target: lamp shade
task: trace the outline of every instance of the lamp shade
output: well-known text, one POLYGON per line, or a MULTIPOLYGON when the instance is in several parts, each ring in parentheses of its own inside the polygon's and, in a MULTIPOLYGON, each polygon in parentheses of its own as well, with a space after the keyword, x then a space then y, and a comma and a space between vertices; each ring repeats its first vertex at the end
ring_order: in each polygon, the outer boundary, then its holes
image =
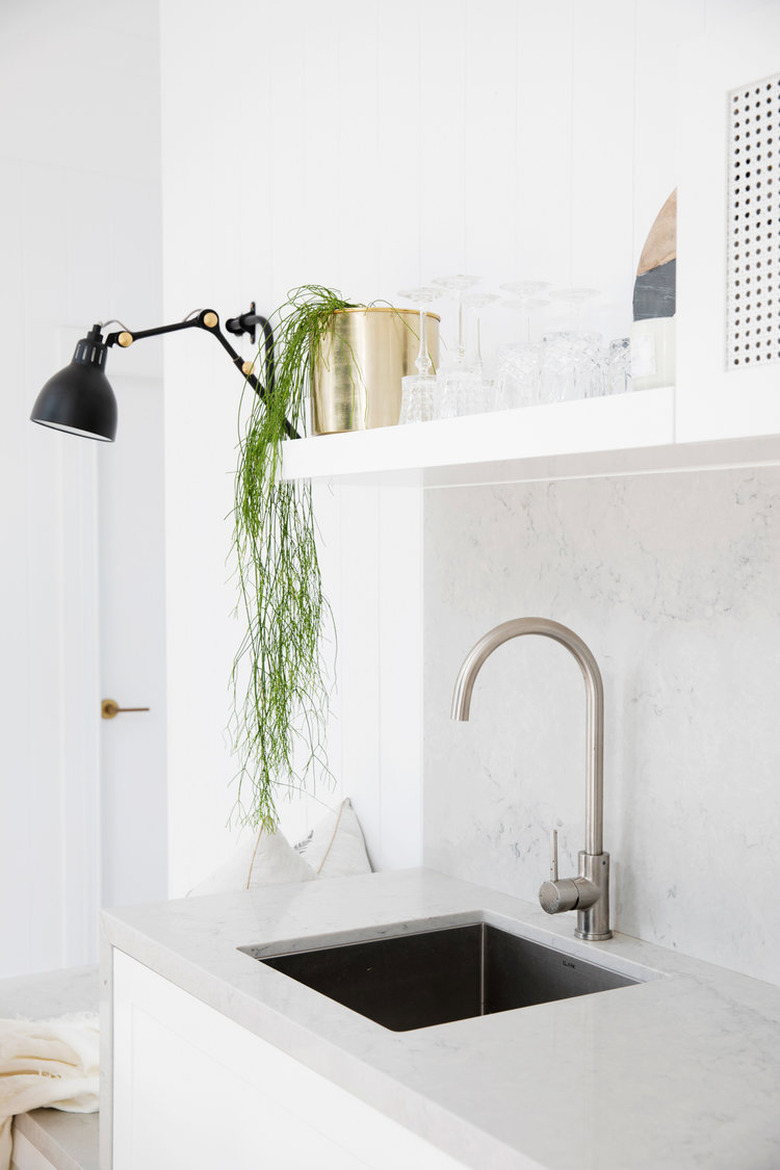
POLYGON ((114 441, 117 427, 117 404, 112 388, 104 372, 106 350, 99 328, 96 324, 86 338, 79 341, 71 363, 48 380, 38 395, 30 417, 34 422, 56 429, 103 441, 114 441))

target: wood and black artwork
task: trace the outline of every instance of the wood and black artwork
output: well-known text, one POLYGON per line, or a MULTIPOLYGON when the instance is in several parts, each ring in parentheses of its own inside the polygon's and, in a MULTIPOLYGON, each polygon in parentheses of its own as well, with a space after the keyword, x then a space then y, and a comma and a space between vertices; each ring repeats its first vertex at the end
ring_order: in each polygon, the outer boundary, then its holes
POLYGON ((635 321, 674 316, 676 307, 677 189, 675 189, 666 201, 653 224, 644 246, 639 263, 634 287, 633 304, 633 317, 635 321))

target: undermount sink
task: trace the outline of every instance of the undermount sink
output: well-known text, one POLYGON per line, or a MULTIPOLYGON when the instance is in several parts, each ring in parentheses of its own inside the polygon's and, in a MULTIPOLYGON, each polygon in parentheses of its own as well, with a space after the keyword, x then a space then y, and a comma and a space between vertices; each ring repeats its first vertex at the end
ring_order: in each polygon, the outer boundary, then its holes
POLYGON ((629 986, 641 981, 606 969, 598 964, 481 922, 400 934, 395 936, 269 956, 266 948, 247 946, 238 949, 316 991, 393 1031, 405 1031, 629 986))

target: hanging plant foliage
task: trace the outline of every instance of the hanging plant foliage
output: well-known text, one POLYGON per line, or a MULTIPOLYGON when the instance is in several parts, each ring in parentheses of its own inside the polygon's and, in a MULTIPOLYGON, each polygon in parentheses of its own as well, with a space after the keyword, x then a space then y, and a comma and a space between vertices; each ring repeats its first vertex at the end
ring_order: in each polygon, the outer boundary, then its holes
POLYGON ((323 651, 326 635, 333 630, 331 613, 323 592, 316 544, 311 481, 281 482, 281 443, 287 439, 287 421, 302 434, 313 366, 320 343, 334 311, 351 306, 335 291, 312 284, 292 291, 286 303, 270 318, 276 339, 274 371, 269 369, 262 346, 258 360, 266 365, 266 400, 256 398, 239 443, 239 457, 235 483, 234 544, 239 590, 238 608, 247 624, 234 660, 232 738, 238 761, 236 813, 240 822, 275 829, 278 819, 276 800, 278 792, 303 787, 312 771, 328 771, 324 749, 329 693, 323 651))

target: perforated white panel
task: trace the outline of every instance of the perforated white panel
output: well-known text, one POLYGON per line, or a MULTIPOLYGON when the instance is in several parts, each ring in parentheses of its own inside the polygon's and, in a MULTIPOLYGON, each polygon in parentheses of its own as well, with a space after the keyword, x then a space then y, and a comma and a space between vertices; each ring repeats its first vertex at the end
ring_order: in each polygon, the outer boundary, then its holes
POLYGON ((743 369, 780 360, 780 301, 777 290, 780 273, 777 256, 778 224, 780 217, 780 186, 777 182, 776 152, 778 121, 780 113, 780 73, 732 91, 729 95, 729 238, 727 284, 727 364, 729 369, 743 369))

